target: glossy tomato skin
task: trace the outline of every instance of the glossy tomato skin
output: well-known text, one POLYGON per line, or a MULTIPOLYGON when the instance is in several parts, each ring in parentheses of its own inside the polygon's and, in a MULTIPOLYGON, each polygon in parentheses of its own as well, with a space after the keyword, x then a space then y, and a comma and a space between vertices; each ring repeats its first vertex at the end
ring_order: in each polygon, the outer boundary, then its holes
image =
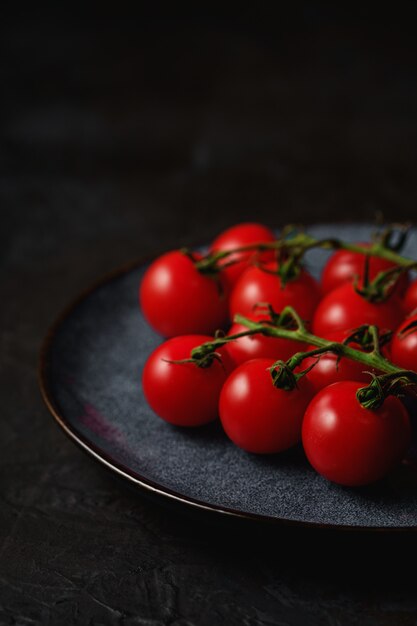
POLYGON ((412 314, 417 308, 417 280, 414 280, 409 286, 405 293, 403 300, 403 305, 405 313, 412 314))
POLYGON ((406 452, 411 440, 411 431, 408 413, 399 399, 391 396, 387 398, 382 406, 375 410, 369 410, 362 407, 356 397, 356 392, 364 384, 357 381, 342 381, 324 388, 313 398, 305 413, 302 429, 302 441, 307 458, 315 470, 330 481, 350 487, 369 484, 385 476, 402 458, 406 452))
POLYGON ((311 321, 315 310, 320 299, 320 290, 317 282, 307 271, 302 270, 297 278, 289 281, 282 287, 281 279, 276 273, 277 266, 276 262, 266 263, 264 267, 249 267, 242 275, 233 289, 230 300, 230 313, 232 320, 236 313, 250 315, 254 313, 255 305, 259 303, 270 303, 276 312, 280 312, 287 306, 293 306, 304 321, 311 321))
POLYGON ((395 332, 391 341, 391 357, 393 362, 404 369, 409 370, 417 371, 417 328, 406 331, 407 327, 414 322, 417 324, 417 314, 405 319, 397 329, 395 332))
POLYGON ((349 283, 345 283, 325 296, 321 301, 314 314, 313 327, 314 334, 324 337, 330 333, 340 330, 357 328, 364 324, 375 324, 379 329, 391 330, 395 329, 403 318, 403 312, 401 302, 395 293, 384 302, 374 303, 368 301, 356 292, 353 285, 349 283))
POLYGON ((218 402, 221 389, 232 367, 227 355, 221 349, 222 364, 215 359, 209 367, 202 368, 192 363, 174 363, 170 362, 189 358, 193 348, 214 338, 203 335, 188 335, 169 339, 158 347, 149 357, 144 368, 142 378, 143 391, 147 401, 154 412, 165 421, 178 426, 199 426, 212 421, 218 416, 218 402))
MULTIPOLYGON (((363 278, 365 263, 365 255, 342 249, 334 253, 327 262, 323 270, 321 280, 322 294, 326 294, 347 282, 353 282, 356 277, 363 278)), ((376 257, 370 257, 369 264, 369 279, 374 279, 380 272, 388 270, 395 266, 392 262, 376 257)), ((408 285, 408 278, 405 273, 399 279, 395 289, 399 294, 403 294, 408 285)), ((357 244, 369 247, 368 243, 357 244)))
MULTIPOLYGON (((268 358, 276 360, 287 360, 297 352, 303 351, 307 348, 305 343, 279 338, 269 337, 260 334, 258 335, 249 335, 230 342, 225 347, 233 363, 236 367, 249 360, 260 358, 268 358)), ((229 336, 243 332, 248 329, 243 324, 234 323, 227 334, 229 336)), ((250 315, 250 319, 258 321, 263 319, 267 319, 266 316, 257 315, 250 315)))
POLYGON ((308 381, 304 378, 299 381, 298 389, 286 391, 274 387, 268 368, 273 364, 274 359, 255 359, 244 363, 234 370, 227 380, 221 392, 219 408, 222 425, 229 438, 239 447, 249 452, 263 454, 270 454, 283 451, 297 444, 300 440, 303 415, 313 393, 308 381))
MULTIPOLYGON (((140 287, 139 296, 141 309, 147 321, 157 332, 166 337, 195 333, 210 334, 223 327, 227 324, 228 316, 228 300, 229 288, 226 280, 219 274, 219 284, 212 278, 199 272, 190 258, 180 251, 173 251, 163 255, 154 261, 145 272, 140 287)), ((201 255, 195 255, 196 259, 201 255)))
MULTIPOLYGON (((272 230, 262 224, 253 222, 248 222, 235 225, 222 232, 213 242, 210 248, 210 252, 215 252, 226 251, 253 244, 274 242, 276 238, 272 230)), ((228 280, 230 285, 234 285, 239 277, 251 263, 253 260, 260 261, 274 260, 274 251, 267 251, 260 254, 255 251, 250 251, 228 256, 224 261, 225 264, 233 260, 237 262, 224 269, 224 273, 228 280)))

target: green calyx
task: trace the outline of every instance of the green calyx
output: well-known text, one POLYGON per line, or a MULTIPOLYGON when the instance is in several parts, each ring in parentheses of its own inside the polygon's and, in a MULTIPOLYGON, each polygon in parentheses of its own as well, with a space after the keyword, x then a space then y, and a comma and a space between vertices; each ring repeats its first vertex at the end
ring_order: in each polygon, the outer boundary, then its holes
POLYGON ((406 259, 398 254, 405 245, 410 229, 410 224, 398 225, 394 224, 373 235, 373 244, 364 250, 364 269, 362 282, 357 278, 354 283, 354 287, 357 293, 369 301, 375 303, 384 302, 392 293, 401 275, 407 271, 410 266, 410 262, 406 259), (388 270, 382 271, 371 281, 369 274, 369 264, 372 257, 384 258, 394 263, 394 266, 388 270))
POLYGON ((366 254, 363 279, 355 278, 354 285, 355 291, 362 297, 370 302, 377 303, 381 303, 387 300, 393 292, 394 289, 399 279, 407 270, 405 267, 397 266, 381 272, 371 281, 369 277, 369 268, 370 256, 366 254))
POLYGON ((276 361, 269 369, 271 376, 273 385, 278 388, 287 391, 291 391, 297 388, 297 383, 300 377, 299 375, 295 373, 287 363, 283 361, 276 361))
POLYGON ((388 374, 377 376, 371 373, 372 379, 371 383, 365 387, 358 389, 356 396, 361 405, 365 408, 370 410, 374 410, 380 408, 388 396, 402 397, 404 388, 417 382, 417 374, 413 371, 404 371, 397 374, 388 374))
POLYGON ((291 281, 297 280, 300 274, 302 268, 300 255, 294 254, 292 250, 291 252, 285 259, 285 255, 281 255, 281 260, 278 260, 276 269, 269 269, 263 264, 257 264, 257 267, 263 272, 278 276, 280 280, 281 289, 285 288, 286 284, 291 281))
POLYGON ((381 349, 384 345, 388 344, 392 337, 393 332, 389 330, 385 330, 381 331, 375 326, 365 324, 352 331, 342 342, 345 346, 354 343, 358 345, 366 352, 370 352, 374 351, 379 354, 381 349))

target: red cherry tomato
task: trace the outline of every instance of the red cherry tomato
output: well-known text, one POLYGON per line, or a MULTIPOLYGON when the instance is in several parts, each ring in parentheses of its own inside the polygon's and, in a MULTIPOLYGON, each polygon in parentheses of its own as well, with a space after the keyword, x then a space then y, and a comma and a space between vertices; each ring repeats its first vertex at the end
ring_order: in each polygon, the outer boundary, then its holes
POLYGON ((409 286, 404 296, 403 301, 403 305, 405 313, 413 313, 417 308, 417 280, 414 280, 409 286))
POLYGON ((275 273, 277 269, 277 262, 271 262, 262 267, 249 267, 242 275, 234 287, 230 300, 230 311, 232 320, 236 313, 247 315, 253 314, 256 303, 270 303, 276 312, 280 312, 288 305, 292 306, 303 319, 307 321, 312 320, 313 314, 320 298, 318 283, 307 271, 302 270, 296 279, 288 281, 283 288, 279 275, 275 273))
POLYGON ((326 353, 317 360, 317 357, 311 357, 304 359, 302 366, 302 370, 316 363, 307 375, 308 378, 316 393, 327 386, 336 382, 347 380, 356 380, 365 383, 371 382, 371 376, 365 372, 366 366, 346 358, 341 358, 337 367, 337 358, 334 354, 326 353))
MULTIPOLYGON (((276 238, 272 230, 261 224, 249 222, 238 224, 222 232, 213 242, 210 248, 210 252, 215 252, 226 251, 253 244, 273 242, 276 238)), ((222 263, 228 263, 233 260, 237 262, 224 269, 224 274, 226 275, 230 285, 234 285, 243 272, 253 260, 262 261, 274 260, 274 251, 269 251, 261 253, 254 251, 248 251, 234 254, 227 257, 222 263)))
POLYGON ((276 453, 287 449, 299 442, 304 412, 312 396, 312 390, 309 383, 304 377, 299 381, 298 388, 292 391, 281 390, 274 386, 268 369, 273 363, 273 359, 254 359, 239 366, 228 378, 221 392, 219 408, 222 425, 229 438, 238 446, 249 452, 265 454, 276 453))
MULTIPOLYGON (((140 286, 140 304, 144 315, 148 322, 158 332, 167 337, 185 334, 201 333, 210 334, 223 327, 227 324, 228 316, 228 287, 227 282, 221 274, 218 275, 218 283, 215 279, 199 272, 190 258, 185 254, 179 251, 173 251, 165 254, 154 261, 146 271, 140 286)), ((200 258, 199 254, 194 258, 200 258)))
POLYGON ((313 398, 306 411, 302 428, 302 438, 304 449, 308 459, 315 470, 329 480, 347 486, 357 486, 369 484, 381 478, 389 472, 393 466, 401 460, 410 443, 411 431, 408 413, 399 399, 394 397, 388 397, 380 408, 373 410, 362 408, 356 397, 356 392, 364 384, 356 381, 342 381, 326 387, 313 398))
POLYGON ((355 328, 365 324, 375 325, 382 329, 391 330, 397 327, 403 317, 401 302, 395 294, 389 297, 385 302, 377 303, 370 302, 358 294, 351 283, 345 283, 325 296, 321 301, 314 314, 313 329, 315 334, 323 337, 334 331, 355 328))
POLYGON ((403 369, 417 371, 417 314, 405 319, 395 332, 391 341, 391 355, 392 361, 403 369), (408 330, 406 329, 415 322, 416 327, 412 327, 408 330))
MULTIPOLYGON (((286 339, 268 337, 260 334, 245 336, 230 342, 225 347, 231 359, 236 367, 249 360, 257 358, 270 358, 275 360, 287 360, 297 352, 306 350, 306 344, 286 339)), ((228 332, 228 336, 243 332, 248 329, 242 324, 234 323, 228 332)), ((250 315, 249 318, 255 320, 269 319, 265 316, 259 315, 250 315)))
POLYGON ((193 363, 174 363, 170 362, 189 358, 193 348, 214 338, 203 335, 188 335, 170 339, 158 347, 149 357, 144 367, 142 382, 144 394, 150 406, 157 415, 168 422, 180 426, 199 426, 212 421, 218 416, 218 404, 220 392, 229 372, 232 368, 227 355, 221 348, 218 352, 222 355, 222 362, 215 360, 207 367, 200 367, 193 363))
MULTIPOLYGON (((347 380, 357 380, 365 383, 371 381, 370 374, 365 372, 371 370, 359 362, 343 357, 337 361, 337 356, 329 352, 321 355, 319 359, 315 356, 309 357, 304 360, 300 369, 305 369, 313 365, 312 369, 308 372, 307 376, 316 393, 325 387, 336 382, 347 380)), ((335 336, 332 340, 339 341, 335 336)), ((315 349, 312 345, 309 350, 315 349)))
MULTIPOLYGON (((336 252, 330 257, 323 270, 321 280, 322 292, 326 294, 347 282, 352 282, 356 277, 363 278, 365 265, 365 255, 347 250, 342 249, 336 252)), ((369 279, 374 279, 380 272, 388 270, 396 265, 395 264, 382 258, 374 257, 370 257, 369 264, 369 279)), ((396 285, 396 289, 400 295, 404 292, 408 284, 408 277, 404 273, 399 279, 396 285)), ((369 242, 360 244, 369 247, 369 242)))
MULTIPOLYGON (((308 357, 304 360, 300 369, 305 369, 312 365, 312 369, 308 372, 307 376, 316 393, 325 387, 336 382, 347 380, 353 380, 367 383, 371 382, 371 376, 369 372, 376 374, 380 374, 381 372, 362 363, 343 357, 337 361, 337 356, 330 352, 321 355, 319 361, 316 356, 308 357)), ((340 330, 329 334, 323 337, 331 341, 343 342, 353 331, 340 330)), ((381 351, 385 358, 389 358, 389 351, 387 346, 382 346, 381 351)), ((355 342, 349 342, 349 346, 358 350, 362 350, 361 346, 355 342)), ((307 350, 314 350, 315 346, 310 346, 307 350)))

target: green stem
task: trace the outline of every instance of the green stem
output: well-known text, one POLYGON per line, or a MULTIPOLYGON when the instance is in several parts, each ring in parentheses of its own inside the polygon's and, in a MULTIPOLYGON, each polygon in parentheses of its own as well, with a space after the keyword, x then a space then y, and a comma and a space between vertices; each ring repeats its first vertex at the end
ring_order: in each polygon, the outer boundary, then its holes
MULTIPOLYGON (((256 331, 267 336, 292 340, 315 346, 329 352, 360 362, 372 369, 376 369, 384 372, 390 374, 403 372, 403 370, 386 359, 377 349, 371 352, 363 352, 344 344, 324 339, 311 333, 307 330, 297 314, 293 310, 294 318, 300 321, 296 330, 291 330, 270 325, 263 324, 249 319, 241 315, 236 315, 234 321, 245 326, 250 330, 252 335, 256 331)), ((301 363, 304 358, 311 354, 301 352, 292 357, 294 363, 294 367, 301 363)), ((376 333, 375 327, 370 327, 370 333, 376 333)))
POLYGON ((221 358, 215 351, 228 343, 242 337, 259 334, 276 338, 291 340, 314 346, 315 349, 305 352, 297 352, 286 362, 278 360, 270 368, 272 381, 275 386, 288 390, 294 389, 297 385, 297 381, 311 370, 314 364, 301 371, 295 372, 296 368, 309 356, 319 356, 327 352, 337 355, 338 359, 344 357, 361 363, 369 368, 369 372, 372 377, 371 383, 367 386, 358 389, 357 397, 362 406, 369 409, 378 408, 388 395, 399 395, 404 385, 417 383, 417 373, 410 370, 404 370, 390 362, 381 354, 378 330, 376 326, 361 327, 360 331, 367 330, 372 339, 373 347, 372 352, 364 352, 351 347, 346 344, 328 340, 310 333, 302 320, 294 309, 288 306, 278 315, 271 310, 271 321, 256 321, 239 314, 235 316, 234 321, 245 326, 247 330, 233 335, 217 338, 198 346, 192 350, 189 361, 194 361, 199 367, 207 367, 215 357, 221 358), (376 370, 384 373, 377 376, 371 372, 376 370), (290 329, 287 324, 292 324, 290 329))
POLYGON ((229 336, 219 337, 212 340, 213 341, 206 342, 194 348, 191 352, 191 358, 186 360, 187 362, 192 361, 201 361, 205 359, 209 355, 215 353, 219 349, 231 341, 238 339, 242 337, 263 333, 258 329, 254 329, 252 330, 248 329, 247 331, 243 331, 229 336))
MULTIPOLYGON (((291 316, 296 326, 295 330, 275 325, 269 322, 255 321, 239 314, 235 315, 234 322, 244 325, 248 330, 232 335, 214 339, 193 349, 191 353, 191 358, 197 361, 205 357, 230 342, 245 336, 260 334, 266 336, 291 340, 317 347, 323 352, 331 352, 340 357, 345 357, 361 363, 371 369, 375 369, 388 374, 402 374, 404 370, 387 360, 379 351, 378 342, 373 352, 364 352, 351 347, 345 344, 328 340, 310 333, 297 313, 292 307, 286 307, 279 316, 283 319, 291 316)), ((296 367, 312 352, 299 352, 290 359, 291 367, 296 367)), ((370 326, 369 331, 373 338, 377 333, 377 328, 370 326)))

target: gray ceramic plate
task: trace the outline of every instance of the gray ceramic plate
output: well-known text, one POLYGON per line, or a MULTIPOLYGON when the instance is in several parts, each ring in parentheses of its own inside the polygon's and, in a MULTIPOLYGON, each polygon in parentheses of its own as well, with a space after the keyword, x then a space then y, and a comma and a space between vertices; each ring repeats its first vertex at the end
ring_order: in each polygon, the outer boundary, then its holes
MULTIPOLYGON (((263 457, 246 454, 227 440, 218 423, 195 431, 173 428, 155 416, 146 404, 141 391, 141 371, 146 358, 161 340, 146 324, 138 307, 137 290, 146 265, 137 264, 109 277, 82 296, 62 315, 45 340, 41 361, 41 384, 43 396, 56 420, 69 436, 96 459, 132 483, 168 498, 204 509, 235 516, 285 523, 343 528, 390 529, 417 529, 417 476, 410 468, 402 467, 377 485, 364 489, 346 489, 327 482, 309 467, 300 448, 282 455, 263 457)), ((339 226, 320 225, 309 230, 317 236, 326 236, 342 230, 344 238, 359 241, 369 237, 370 228, 364 225, 339 226)), ((318 251, 309 256, 309 268, 317 275, 326 257, 325 253, 318 251)), ((417 236, 414 232, 404 252, 412 256, 417 244, 417 236)))

